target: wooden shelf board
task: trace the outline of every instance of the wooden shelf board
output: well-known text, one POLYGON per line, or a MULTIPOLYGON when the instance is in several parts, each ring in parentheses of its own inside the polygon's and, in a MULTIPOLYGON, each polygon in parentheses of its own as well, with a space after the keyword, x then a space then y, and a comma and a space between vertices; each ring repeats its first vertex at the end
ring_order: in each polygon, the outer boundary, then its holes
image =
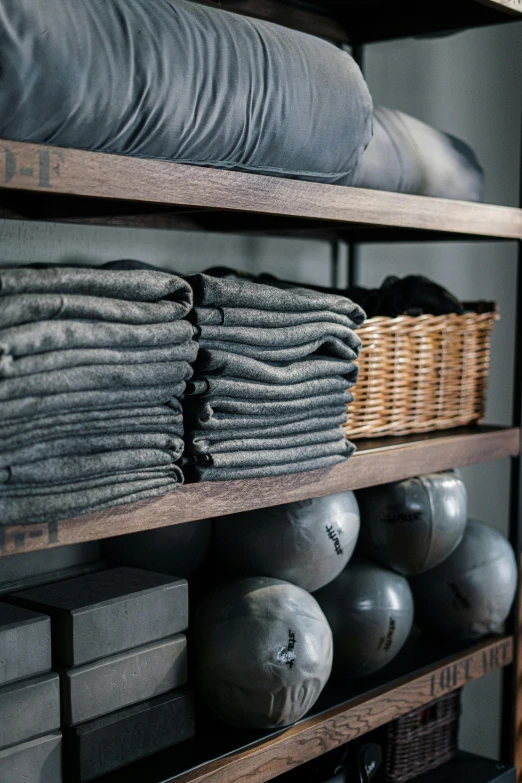
MULTIPOLYGON (((88 214, 89 221, 103 222, 103 205, 106 199, 109 215, 114 201, 132 204, 131 216, 135 226, 140 204, 150 216, 151 205, 161 205, 165 208, 183 207, 183 223, 189 227, 209 213, 221 210, 222 220, 214 218, 214 224, 226 222, 241 232, 243 215, 247 229, 253 230, 252 216, 276 218, 280 230, 284 230, 284 218, 297 223, 298 230, 340 230, 354 226, 359 228, 411 230, 438 238, 436 234, 511 239, 522 239, 522 209, 320 184, 141 158, 52 147, 13 141, 0 141, 4 159, 4 175, 0 183, 0 198, 6 215, 25 215, 24 202, 28 213, 38 216, 35 200, 41 205, 40 214, 45 215, 50 195, 98 199, 98 214, 88 214)), ((61 219, 68 219, 64 205, 68 202, 74 219, 75 199, 61 199, 61 219)))
POLYGON ((280 774, 335 748, 474 680, 511 663, 513 656, 513 639, 509 636, 498 636, 473 645, 467 645, 423 639, 412 640, 389 666, 373 676, 345 682, 329 681, 310 715, 290 728, 264 733, 230 728, 203 714, 198 721, 198 733, 194 739, 98 779, 100 783, 245 783, 264 783, 280 774))
POLYGON ((331 468, 305 473, 268 478, 221 482, 206 482, 186 485, 155 500, 135 503, 52 523, 8 526, 0 527, 0 555, 6 555, 32 551, 145 530, 330 494, 349 489, 358 489, 430 472, 515 456, 519 453, 519 429, 482 426, 455 429, 422 435, 357 441, 358 451, 352 458, 331 468))

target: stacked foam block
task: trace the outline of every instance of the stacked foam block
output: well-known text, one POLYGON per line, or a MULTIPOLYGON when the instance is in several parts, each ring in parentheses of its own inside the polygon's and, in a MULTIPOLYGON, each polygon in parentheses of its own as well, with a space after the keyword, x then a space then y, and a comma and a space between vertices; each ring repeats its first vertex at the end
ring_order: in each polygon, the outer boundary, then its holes
POLYGON ((18 606, 43 611, 51 617, 53 665, 59 672, 61 683, 61 708, 64 737, 64 756, 68 780, 87 781, 189 738, 194 732, 193 697, 185 687, 187 680, 186 638, 182 633, 188 626, 188 587, 185 580, 131 568, 116 568, 43 586, 11 595, 8 600, 18 606))
POLYGON ((60 732, 60 692, 58 675, 51 671, 51 629, 49 617, 34 611, 0 602, 0 780, 6 783, 21 781, 25 783, 62 783, 62 736, 60 732))

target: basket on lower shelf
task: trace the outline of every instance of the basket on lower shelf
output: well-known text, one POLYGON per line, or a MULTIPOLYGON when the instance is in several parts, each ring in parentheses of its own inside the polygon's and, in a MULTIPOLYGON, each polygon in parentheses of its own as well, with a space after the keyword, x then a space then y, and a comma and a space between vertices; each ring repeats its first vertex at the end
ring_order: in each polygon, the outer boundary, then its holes
POLYGON ((379 317, 369 319, 358 331, 363 347, 359 361, 360 372, 358 381, 353 391, 355 399, 349 407, 348 423, 344 425, 346 436, 351 439, 357 438, 420 433, 466 425, 480 421, 484 412, 489 360, 491 331, 498 316, 496 305, 491 302, 463 303, 467 311, 463 315, 379 317))
POLYGON ((422 708, 401 717, 383 727, 380 739, 383 750, 383 780, 387 783, 404 783, 454 758, 458 750, 458 735, 460 712, 460 689, 443 696, 422 708))

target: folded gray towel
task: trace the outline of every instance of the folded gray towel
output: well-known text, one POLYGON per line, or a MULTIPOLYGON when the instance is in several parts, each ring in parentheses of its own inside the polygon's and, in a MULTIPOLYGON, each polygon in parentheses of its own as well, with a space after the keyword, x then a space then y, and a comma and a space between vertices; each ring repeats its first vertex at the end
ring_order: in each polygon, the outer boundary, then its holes
POLYGON ((211 466, 217 468, 236 468, 259 467, 292 463, 338 455, 346 457, 353 453, 354 448, 345 438, 343 433, 338 432, 335 441, 311 444, 297 448, 293 447, 258 450, 248 450, 222 453, 218 452, 204 455, 193 455, 186 458, 188 463, 205 466, 211 466))
POLYGON ((207 378, 211 375, 223 376, 267 383, 281 383, 288 384, 302 382, 308 380, 337 376, 352 375, 354 365, 347 361, 328 357, 312 356, 303 361, 291 362, 265 362, 241 355, 223 351, 215 351, 204 348, 200 350, 197 357, 196 374, 196 379, 207 378))
POLYGON ((294 326, 317 322, 334 323, 354 328, 354 324, 346 315, 327 310, 317 311, 290 312, 288 311, 280 312, 241 307, 196 307, 191 311, 190 318, 197 325, 212 325, 264 327, 270 328, 294 326))
POLYGON ((134 349, 141 346, 163 346, 184 343, 192 339, 194 327, 185 320, 181 320, 169 323, 138 325, 90 321, 43 321, 0 330, 0 355, 7 354, 18 357, 65 349, 108 348, 129 347, 134 349))
POLYGON ((156 348, 152 347, 114 349, 110 348, 74 349, 53 351, 20 357, 14 357, 10 355, 0 356, 0 378, 18 377, 77 367, 85 367, 101 365, 119 366, 124 365, 145 364, 149 365, 184 361, 193 364, 198 351, 197 343, 192 340, 181 344, 156 348))
POLYGON ((273 464, 264 466, 237 468, 232 467, 228 468, 193 466, 188 466, 184 469, 185 477, 195 481, 218 481, 241 480, 251 478, 261 478, 282 475, 303 473, 330 467, 344 461, 353 453, 354 447, 353 446, 351 452, 349 448, 345 455, 335 454, 330 456, 301 461, 296 461, 277 465, 273 464))
POLYGON ((173 274, 151 269, 128 270, 123 273, 118 270, 103 269, 88 267, 68 267, 64 265, 46 265, 42 268, 18 267, 1 267, 0 272, 0 297, 19 294, 71 294, 127 300, 134 302, 154 302, 165 299, 184 304, 187 312, 192 306, 192 291, 190 286, 181 278, 173 274))
POLYGON ((53 293, 28 293, 2 296, 0 312, 0 329, 33 322, 53 320, 84 320, 105 321, 132 324, 151 324, 175 321, 185 317, 188 311, 188 303, 164 300, 153 302, 132 301, 102 297, 53 293))
POLYGON ((48 395, 66 393, 78 395, 85 391, 113 390, 118 391, 138 387, 176 385, 192 376, 192 366, 183 360, 171 363, 131 365, 130 366, 100 365, 88 367, 75 367, 30 375, 3 379, 0 383, 0 402, 39 395, 43 398, 48 395))
POLYGON ((192 381, 187 384, 187 396, 195 395, 207 398, 223 397, 236 398, 243 400, 292 400, 341 393, 355 384, 358 373, 358 366, 353 364, 349 375, 318 378, 298 383, 283 384, 271 383, 260 383, 253 381, 243 381, 239 379, 209 376, 203 379, 192 381))
MULTIPOLYGON (((256 416, 242 417, 231 414, 216 415, 208 427, 191 430, 186 437, 186 442, 190 444, 207 444, 211 447, 233 440, 249 441, 257 439, 263 440, 268 438, 277 440, 281 437, 293 436, 297 433, 312 433, 329 429, 333 431, 347 421, 347 412, 344 407, 342 412, 333 416, 329 410, 305 412, 300 411, 289 416, 277 417, 277 424, 265 416, 256 416)), ((207 451, 206 447, 201 451, 207 451)))
POLYGON ((216 307, 253 308, 258 310, 295 313, 326 310, 346 316, 351 322, 352 329, 364 323, 365 313, 360 307, 345 296, 320 292, 275 280, 268 285, 229 277, 218 277, 200 273, 184 277, 193 289, 195 306, 216 307))
POLYGON ((111 432, 101 434, 97 433, 90 434, 85 432, 81 438, 76 435, 60 437, 45 441, 35 440, 28 445, 9 449, 2 449, 0 456, 0 469, 9 469, 14 465, 23 465, 27 463, 40 461, 45 462, 51 459, 92 454, 99 454, 111 451, 147 449, 165 449, 174 462, 182 457, 184 443, 181 438, 161 432, 141 432, 132 428, 126 432, 115 433, 111 432))
POLYGON ((216 441, 203 437, 195 437, 193 433, 188 437, 186 444, 186 454, 209 455, 213 457, 218 454, 227 454, 239 452, 253 452, 269 450, 292 449, 318 444, 335 442, 344 437, 344 432, 341 426, 331 426, 327 424, 324 428, 316 431, 301 431, 299 426, 294 425, 294 430, 292 434, 285 435, 278 432, 272 437, 265 437, 263 431, 256 431, 257 437, 246 437, 216 441))
POLYGON ((112 390, 99 390, 76 392, 21 398, 0 402, 0 420, 3 426, 6 421, 22 421, 30 417, 42 417, 57 413, 88 411, 95 409, 104 409, 126 408, 130 406, 155 405, 166 403, 173 397, 178 397, 184 393, 185 387, 185 381, 165 386, 150 386, 112 390))
POLYGON ((323 334, 316 339, 301 344, 275 348, 253 345, 247 343, 222 340, 209 340, 198 338, 200 349, 217 350, 249 357, 265 362, 292 362, 305 359, 315 354, 343 359, 347 361, 352 361, 356 358, 354 350, 339 338, 328 334, 323 334))

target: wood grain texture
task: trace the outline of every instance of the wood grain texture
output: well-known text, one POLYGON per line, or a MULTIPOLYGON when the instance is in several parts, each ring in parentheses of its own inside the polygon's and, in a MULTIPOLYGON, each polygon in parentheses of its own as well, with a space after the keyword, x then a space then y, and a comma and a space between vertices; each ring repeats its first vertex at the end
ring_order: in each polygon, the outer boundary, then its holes
POLYGON ((263 783, 281 774, 415 709, 422 707, 438 697, 511 663, 513 652, 512 637, 500 637, 479 644, 468 651, 427 667, 415 676, 407 676, 391 686, 385 686, 372 694, 336 707, 295 725, 276 736, 259 742, 245 750, 228 755, 183 774, 169 778, 177 783, 263 783))
POLYGON ((418 475, 423 473, 515 456, 519 450, 519 430, 515 428, 469 427, 426 435, 358 441, 358 452, 346 462, 324 470, 269 478, 222 482, 208 482, 186 485, 155 500, 144 501, 49 524, 0 526, 0 552, 2 556, 162 527, 247 510, 331 494, 345 490, 362 488, 418 475))
POLYGON ((24 190, 42 194, 56 193, 148 203, 189 206, 315 219, 334 222, 418 229, 472 235, 518 239, 522 238, 522 210, 513 208, 312 183, 161 161, 44 146, 20 142, 0 141, 0 187, 5 189, 24 190))

